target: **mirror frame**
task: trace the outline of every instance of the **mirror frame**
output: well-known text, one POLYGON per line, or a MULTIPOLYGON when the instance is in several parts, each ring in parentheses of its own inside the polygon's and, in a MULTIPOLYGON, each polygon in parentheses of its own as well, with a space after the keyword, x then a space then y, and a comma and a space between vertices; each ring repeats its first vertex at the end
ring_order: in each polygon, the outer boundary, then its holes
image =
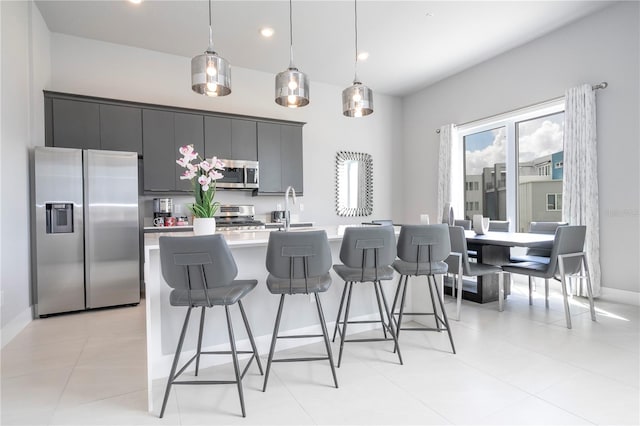
POLYGON ((339 216, 368 216, 372 214, 373 210, 373 163, 371 154, 357 152, 345 151, 339 151, 336 155, 336 211, 339 216), (348 161, 357 161, 362 166, 364 181, 358 182, 358 187, 359 199, 364 204, 355 208, 349 207, 341 203, 341 198, 342 192, 346 190, 347 181, 345 181, 346 177, 345 164, 348 161))

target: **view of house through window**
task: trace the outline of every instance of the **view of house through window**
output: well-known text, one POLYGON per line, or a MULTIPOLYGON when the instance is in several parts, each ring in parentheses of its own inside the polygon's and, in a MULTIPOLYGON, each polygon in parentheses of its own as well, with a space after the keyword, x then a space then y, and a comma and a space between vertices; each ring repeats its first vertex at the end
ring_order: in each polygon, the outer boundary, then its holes
POLYGON ((469 126, 469 130, 460 132, 464 155, 464 217, 470 220, 474 215, 480 214, 493 220, 510 220, 512 231, 527 232, 531 221, 562 221, 563 139, 564 115, 562 103, 554 105, 542 107, 538 110, 530 109, 526 112, 479 126, 469 126))

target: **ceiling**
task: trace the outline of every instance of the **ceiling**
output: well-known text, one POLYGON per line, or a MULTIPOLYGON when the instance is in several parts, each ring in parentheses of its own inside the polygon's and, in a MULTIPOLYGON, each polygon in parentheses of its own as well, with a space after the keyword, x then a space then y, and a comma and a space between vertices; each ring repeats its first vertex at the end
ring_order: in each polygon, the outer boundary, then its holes
MULTIPOLYGON (((358 75, 361 81, 376 91, 392 95, 405 95, 529 41, 609 5, 611 1, 572 0, 566 1, 384 1, 359 0, 358 5, 358 38, 359 50, 370 52, 370 57, 359 64, 358 75)), ((137 6, 124 0, 98 1, 67 1, 41 0, 36 3, 50 31, 189 57, 202 53, 208 45, 208 3, 204 1, 175 1, 145 0, 137 6)), ((289 61, 289 1, 221 1, 213 0, 212 5, 214 48, 235 66, 276 74, 288 67, 289 61), (265 26, 272 26, 276 33, 268 40, 259 35, 259 29, 265 26)), ((293 4, 293 46, 295 65, 313 80, 346 87, 352 83, 354 72, 354 3, 350 1, 318 1, 296 0, 293 4)))

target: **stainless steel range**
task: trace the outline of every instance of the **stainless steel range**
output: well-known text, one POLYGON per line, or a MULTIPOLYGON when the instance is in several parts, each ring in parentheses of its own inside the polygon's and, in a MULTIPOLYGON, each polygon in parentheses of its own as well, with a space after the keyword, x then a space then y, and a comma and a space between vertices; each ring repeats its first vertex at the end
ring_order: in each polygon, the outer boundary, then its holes
POLYGON ((221 205, 215 216, 216 222, 216 229, 223 231, 243 229, 265 229, 265 223, 254 219, 255 213, 255 207, 252 205, 221 205))

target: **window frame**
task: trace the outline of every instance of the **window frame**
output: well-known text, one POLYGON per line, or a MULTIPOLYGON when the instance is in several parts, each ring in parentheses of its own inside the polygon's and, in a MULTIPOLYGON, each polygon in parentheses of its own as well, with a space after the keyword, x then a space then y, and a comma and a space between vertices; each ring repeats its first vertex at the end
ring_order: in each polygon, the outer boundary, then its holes
MULTIPOLYGON (((517 161, 519 149, 518 123, 559 113, 565 111, 565 101, 562 97, 545 102, 461 125, 457 127, 457 146, 462 155, 462 181, 465 182, 466 162, 466 153, 464 143, 465 136, 504 127, 506 140, 506 201, 506 215, 509 222, 509 231, 519 230, 518 199, 519 165, 517 161)), ((464 205, 464 198, 459 205, 464 205)), ((463 190, 463 197, 466 197, 463 190)))

